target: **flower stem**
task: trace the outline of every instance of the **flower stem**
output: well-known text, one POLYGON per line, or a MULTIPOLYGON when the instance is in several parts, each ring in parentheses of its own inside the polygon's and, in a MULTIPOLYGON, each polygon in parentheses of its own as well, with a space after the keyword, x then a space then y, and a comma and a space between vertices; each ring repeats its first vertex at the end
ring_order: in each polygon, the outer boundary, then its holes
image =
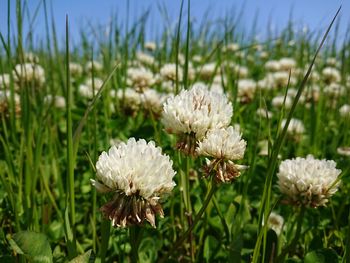
POLYGON ((102 221, 101 228, 101 244, 99 254, 100 259, 101 257, 101 263, 105 263, 106 261, 106 256, 108 248, 109 239, 110 235, 110 221, 108 220, 103 219, 102 221))
POLYGON ((203 214, 208 206, 214 194, 217 189, 217 186, 214 180, 213 180, 210 188, 208 188, 208 192, 205 199, 203 204, 200 210, 195 217, 192 223, 182 236, 177 240, 167 254, 163 256, 159 262, 160 263, 161 263, 165 262, 188 237, 201 218, 203 214))
POLYGON ((139 261, 138 252, 138 251, 142 236, 142 227, 141 229, 138 225, 134 225, 129 228, 130 241, 131 245, 131 261, 132 263, 136 263, 139 261))
POLYGON ((342 262, 350 263, 350 211, 349 209, 348 223, 349 221, 348 228, 346 242, 345 252, 344 257, 342 262))
POLYGON ((290 244, 285 247, 282 251, 280 255, 277 257, 276 262, 284 262, 284 260, 287 254, 295 251, 296 246, 300 237, 302 224, 305 212, 305 207, 301 207, 301 209, 299 212, 299 214, 296 220, 297 224, 297 226, 295 234, 293 239, 290 244))

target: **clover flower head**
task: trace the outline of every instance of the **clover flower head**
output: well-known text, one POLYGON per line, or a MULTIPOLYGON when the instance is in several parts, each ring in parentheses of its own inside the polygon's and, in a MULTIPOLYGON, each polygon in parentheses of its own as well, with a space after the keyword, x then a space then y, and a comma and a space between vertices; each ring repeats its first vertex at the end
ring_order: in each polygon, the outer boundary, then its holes
MULTIPOLYGON (((5 116, 8 116, 10 108, 11 96, 11 91, 9 90, 0 90, 0 114, 5 114, 5 116)), ((13 93, 14 99, 15 109, 15 113, 17 116, 20 115, 21 111, 21 104, 20 97, 16 92, 14 95, 13 93)))
POLYGON ((103 67, 103 66, 99 61, 93 60, 95 61, 88 61, 85 65, 85 70, 89 73, 93 72, 91 71, 98 72, 102 71, 103 67))
POLYGON ((274 60, 270 60, 265 63, 265 69, 270 72, 275 72, 280 70, 281 66, 279 61, 274 60))
POLYGON ((345 104, 343 105, 339 108, 339 112, 341 116, 345 118, 346 117, 350 117, 350 106, 349 104, 345 104))
POLYGON ((177 79, 175 78, 178 77, 178 81, 181 81, 183 76, 182 75, 182 70, 181 66, 178 66, 177 75, 176 77, 176 65, 177 64, 172 63, 168 63, 168 64, 163 65, 161 69, 160 70, 160 74, 163 78, 165 80, 176 81, 177 79))
POLYGON ((155 58, 152 56, 146 53, 142 52, 137 52, 136 55, 137 60, 141 62, 142 64, 149 65, 153 65, 155 61, 155 58))
POLYGON ((271 212, 267 221, 268 227, 275 231, 277 235, 280 235, 281 231, 282 233, 284 222, 284 218, 280 215, 274 212, 271 212))
POLYGON ((22 82, 20 81, 34 83, 40 86, 45 82, 45 72, 42 66, 32 63, 25 63, 23 64, 18 64, 15 66, 14 73, 14 77, 16 82, 22 82))
POLYGON ((98 191, 103 193, 110 192, 114 193, 113 199, 101 208, 103 215, 112 221, 113 226, 122 227, 142 223, 145 219, 155 228, 155 215, 158 214, 163 217, 163 211, 159 201, 160 197, 171 192, 175 184, 172 180, 176 172, 172 169, 172 162, 167 155, 162 154, 160 147, 156 147, 153 141, 147 143, 145 140, 141 139, 137 141, 131 137, 127 142, 112 146, 108 152, 103 152, 100 156, 96 164, 97 176, 97 180, 91 180, 98 191))
POLYGON ((178 95, 168 98, 163 107, 163 114, 162 121, 166 129, 169 133, 182 134, 194 134, 197 139, 202 139, 209 130, 217 128, 223 128, 229 125, 233 113, 232 106, 225 95, 209 90, 207 86, 203 85, 197 85, 189 90, 182 90, 178 95))
POLYGON ((327 67, 322 70, 322 76, 325 82, 329 84, 330 83, 336 83, 340 82, 341 78, 341 75, 338 69, 333 67, 327 67))
MULTIPOLYGON (((302 121, 298 119, 292 118, 290 121, 289 125, 287 129, 287 133, 294 136, 296 135, 300 135, 304 133, 305 129, 304 125, 302 121)), ((281 123, 281 127, 282 129, 285 125, 287 120, 285 119, 283 119, 281 123)))
POLYGON ((305 158, 298 157, 294 159, 288 159, 281 162, 277 176, 278 178, 278 185, 281 192, 282 193, 287 196, 286 202, 297 205, 314 207, 323 206, 327 203, 329 198, 336 192, 340 183, 337 179, 342 170, 336 169, 336 163, 331 160, 320 160, 316 159, 311 155, 309 155, 305 158))
POLYGON ((285 57, 286 58, 282 58, 279 60, 280 68, 281 70, 288 71, 294 69, 296 66, 296 62, 293 58, 289 58, 285 57))
POLYGON ((156 50, 157 46, 158 45, 154 42, 146 42, 144 45, 145 49, 150 50, 148 51, 152 51, 156 50))
POLYGON ((233 162, 234 160, 238 160, 243 158, 246 147, 246 141, 242 139, 239 131, 231 126, 227 128, 215 129, 208 131, 207 135, 203 140, 198 142, 197 153, 199 155, 206 156, 214 159, 212 161, 208 161, 204 169, 208 177, 213 170, 217 181, 225 182, 229 182, 240 176, 240 170, 246 168, 246 166, 238 165, 233 162))
POLYGON ((127 76, 128 74, 127 84, 131 87, 135 88, 137 92, 138 91, 143 92, 145 88, 146 89, 150 87, 155 83, 155 79, 153 73, 149 70, 143 67, 133 67, 128 69, 128 71, 127 76))
POLYGON ((199 155, 207 156, 219 159, 236 160, 242 159, 244 155, 246 148, 246 141, 241 138, 241 135, 238 130, 234 129, 231 125, 227 128, 215 129, 209 131, 204 139, 198 143, 197 151, 199 155))

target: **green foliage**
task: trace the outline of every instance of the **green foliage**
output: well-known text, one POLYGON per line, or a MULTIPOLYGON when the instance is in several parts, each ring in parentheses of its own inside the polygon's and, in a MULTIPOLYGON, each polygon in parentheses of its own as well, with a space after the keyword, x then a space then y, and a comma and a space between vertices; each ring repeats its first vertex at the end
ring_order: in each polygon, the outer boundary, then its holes
POLYGON ((324 263, 336 263, 340 261, 340 259, 336 252, 332 249, 328 248, 324 248, 313 251, 311 251, 305 255, 304 263, 311 263, 315 262, 324 263))
MULTIPOLYGON (((319 55, 315 56, 325 29, 315 32, 300 32, 291 25, 277 33, 270 32, 266 40, 258 43, 253 32, 239 27, 239 14, 230 12, 219 21, 210 21, 210 9, 199 25, 191 20, 190 1, 180 1, 177 25, 173 28, 167 12, 160 3, 159 8, 165 22, 160 34, 153 36, 158 48, 152 51, 146 49, 145 25, 150 21, 148 11, 134 23, 113 18, 106 36, 100 26, 90 25, 82 29, 79 42, 74 43, 75 36, 70 35, 68 18, 65 41, 60 43, 47 0, 35 10, 26 10, 27 6, 17 0, 16 18, 8 17, 8 38, 0 31, 0 92, 10 93, 5 105, 0 101, 0 262, 193 262, 340 262, 350 262, 350 202, 349 157, 338 153, 338 147, 350 146, 350 120, 339 113, 340 106, 349 104, 350 88, 350 35, 341 43, 337 42, 337 36, 330 33, 319 55), (195 83, 201 82, 212 88, 222 87, 235 109, 231 125, 239 124, 242 136, 247 142, 245 157, 238 163, 249 166, 234 182, 218 184, 205 175, 205 157, 188 157, 176 149, 177 137, 166 132, 161 122, 162 107, 150 107, 146 103, 128 102, 127 89, 130 85, 128 73, 133 67, 141 67, 150 71, 155 81, 151 90, 167 96, 178 93, 183 87, 189 88, 195 83), (156 230, 147 224, 133 228, 112 228, 109 220, 103 217, 99 209, 111 196, 99 195, 89 181, 97 176, 95 165, 100 153, 119 141, 125 141, 131 137, 153 140, 169 156, 177 173, 174 179, 177 184, 172 193, 161 201, 165 218, 156 217, 156 230), (326 207, 301 209, 287 204, 276 185, 276 173, 279 161, 309 154, 321 159, 332 159, 343 172, 341 176, 342 184, 326 207), (271 73, 266 68, 266 62, 286 57, 295 60, 296 65, 290 73, 289 83, 257 89, 253 95, 242 94, 238 82, 245 78, 258 83, 271 73), (14 66, 28 62, 28 52, 33 53, 45 72, 44 85, 24 80, 18 81, 14 66), (333 57, 341 78, 335 84, 344 88, 344 94, 334 98, 326 92, 329 85, 321 72, 333 57), (34 25, 41 11, 45 16, 46 40, 35 45, 32 32, 23 32, 23 23, 34 25), (280 122, 284 119, 298 118, 305 126, 305 132, 299 136, 290 135, 280 122), (284 217, 284 225, 280 231, 273 230, 267 222, 272 210, 284 217), (176 66, 175 79, 165 81, 159 70, 168 62, 176 66), (81 86, 99 79, 103 85, 96 87, 93 83, 94 96, 84 96, 80 91, 81 86), (47 95, 63 97, 66 103, 64 108, 57 107, 54 101, 47 101, 47 95), (147 64, 138 58, 138 51, 153 58, 155 63, 147 64), (75 62, 83 68, 80 74, 74 75, 70 62, 75 62), (9 74, 10 84, 4 88, 1 84, 3 74, 9 74), (274 106, 273 99, 279 96, 285 99, 281 107, 274 106), (101 64, 101 68, 86 69, 89 62, 101 64), (210 65, 214 73, 208 77, 202 72, 210 65), (267 109, 272 116, 257 114, 257 109, 267 109), (12 32, 11 21, 16 21, 16 32, 12 32), (292 99, 291 109, 287 104, 287 95, 292 99), (311 62, 314 62, 312 71, 307 72, 311 62), (315 71, 319 79, 310 79, 315 71), (319 93, 313 97, 317 85, 319 93), (267 148, 260 146, 265 140, 267 148)), ((166 100, 162 96, 153 104, 166 100)), ((145 94, 136 93, 143 99, 145 94)))
POLYGON ((11 246, 15 253, 25 256, 30 262, 37 263, 49 263, 53 262, 52 251, 48 240, 46 235, 39 233, 28 231, 22 231, 13 235, 10 241, 11 246))

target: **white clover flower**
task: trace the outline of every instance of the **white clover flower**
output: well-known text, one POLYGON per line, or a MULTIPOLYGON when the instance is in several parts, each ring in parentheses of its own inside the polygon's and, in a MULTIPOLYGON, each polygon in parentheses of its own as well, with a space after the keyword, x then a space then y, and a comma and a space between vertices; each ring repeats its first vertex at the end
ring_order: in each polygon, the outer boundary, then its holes
POLYGON ((337 153, 340 155, 350 157, 350 147, 349 147, 343 146, 345 147, 338 147, 337 149, 337 153))
MULTIPOLYGON (((11 91, 9 90, 3 91, 5 90, 0 90, 0 113, 4 113, 6 116, 9 112, 9 107, 11 99, 11 91)), ((14 95, 15 113, 17 116, 20 115, 21 111, 21 106, 20 97, 19 95, 15 93, 14 95)))
POLYGON ((102 80, 98 78, 94 78, 93 80, 89 78, 89 79, 86 80, 84 84, 79 85, 78 90, 78 94, 81 96, 90 99, 94 97, 92 96, 95 96, 101 88, 103 84, 103 82, 102 80))
POLYGON ((273 230, 274 230, 277 235, 280 235, 281 231, 282 233, 284 222, 284 220, 282 216, 274 212, 271 212, 267 221, 267 225, 273 230))
POLYGON ((192 58, 192 61, 198 63, 202 62, 203 59, 202 56, 198 55, 194 55, 192 58))
POLYGON ((189 81, 190 80, 191 81, 195 79, 196 75, 196 71, 192 64, 192 63, 189 62, 188 67, 187 77, 189 81))
POLYGON ((317 83, 320 79, 320 75, 317 71, 313 70, 312 69, 310 76, 309 74, 309 78, 308 80, 315 83, 316 81, 317 83))
POLYGON ((279 71, 281 67, 279 61, 273 60, 269 60, 271 61, 267 61, 265 64, 265 69, 270 72, 274 72, 279 71))
POLYGON ((147 143, 145 140, 141 139, 137 141, 131 137, 127 142, 112 146, 108 152, 103 152, 100 156, 96 164, 96 168, 97 172, 96 176, 98 181, 92 180, 91 181, 98 191, 103 193, 110 192, 114 193, 113 199, 101 208, 102 214, 112 221, 113 226, 118 227, 123 227, 136 224, 141 224, 145 219, 155 228, 155 216, 157 213, 163 216, 163 211, 159 201, 160 197, 171 192, 175 184, 173 180, 175 173, 172 167, 172 162, 168 156, 163 154, 160 147, 156 147, 153 141, 147 143))
POLYGON ((155 42, 146 42, 144 45, 145 49, 150 50, 148 51, 152 51, 156 50, 157 46, 155 42))
POLYGON ((237 165, 231 161, 242 159, 244 155, 246 148, 246 141, 242 139, 239 131, 235 129, 231 126, 227 128, 215 129, 208 131, 207 135, 203 140, 198 142, 198 146, 196 150, 198 155, 205 156, 213 158, 212 162, 208 160, 206 165, 204 169, 208 177, 213 170, 215 172, 216 180, 222 182, 229 182, 240 176, 240 170, 245 169, 247 166, 237 165))
POLYGON ((341 75, 338 69, 331 67, 327 67, 322 70, 322 76, 326 83, 336 83, 340 82, 341 78, 341 75))
POLYGON ((175 90, 176 86, 176 82, 175 84, 173 81, 161 81, 161 89, 164 93, 165 92, 169 94, 173 94, 175 90))
POLYGON ((93 60, 95 61, 88 61, 85 66, 85 70, 90 73, 91 73, 93 69, 95 72, 99 72, 102 71, 103 67, 103 66, 100 62, 93 60))
POLYGON ((250 102, 254 97, 257 85, 255 81, 251 79, 240 79, 237 84, 238 92, 238 97, 240 97, 242 102, 250 102))
POLYGON ((336 58, 334 57, 330 57, 326 59, 326 62, 327 66, 334 67, 338 67, 339 65, 339 64, 336 58))
POLYGON ((230 43, 228 44, 222 48, 223 50, 223 52, 234 52, 238 50, 239 50, 240 47, 238 43, 230 43))
POLYGON ((141 99, 141 103, 145 109, 151 110, 154 113, 158 114, 162 112, 162 107, 164 102, 168 96, 165 95, 160 93, 153 89, 148 89, 140 95, 141 99))
POLYGON ((259 56, 261 59, 264 59, 268 58, 269 54, 267 51, 260 51, 259 56))
POLYGON ((185 59, 186 61, 185 56, 186 55, 179 53, 178 56, 178 61, 180 65, 184 65, 185 63, 185 59))
POLYGON ((339 84, 335 83, 330 83, 329 85, 325 86, 323 91, 325 95, 329 96, 333 98, 338 98, 340 96, 345 94, 346 92, 346 91, 345 87, 339 84))
POLYGON ((279 61, 280 66, 280 70, 287 71, 294 69, 295 69, 296 65, 296 61, 292 58, 281 58, 279 61))
POLYGON ((155 84, 155 79, 153 73, 149 70, 145 68, 141 67, 137 68, 129 68, 128 71, 127 76, 128 74, 127 84, 131 87, 135 88, 138 91, 142 91, 150 87, 155 84))
POLYGON ((304 89, 303 94, 304 100, 309 101, 311 101, 318 102, 320 97, 320 87, 314 84, 304 89))
POLYGON ((45 72, 43 68, 40 65, 31 63, 25 63, 23 64, 17 64, 15 67, 13 74, 16 82, 22 82, 20 81, 29 82, 34 82, 35 84, 40 86, 44 84, 45 80, 45 72))
POLYGON ((197 85, 189 90, 182 90, 178 95, 170 97, 163 106, 163 113, 162 122, 169 133, 182 134, 194 134, 197 139, 203 138, 208 130, 218 128, 223 128, 229 125, 233 113, 231 101, 230 103, 226 96, 213 91, 209 91, 207 87, 203 85, 197 85))
POLYGON ((26 62, 35 63, 39 63, 39 57, 33 53, 32 52, 28 52, 23 54, 24 55, 24 59, 26 62))
POLYGON ((289 76, 289 72, 283 71, 280 71, 272 73, 273 78, 277 87, 287 87, 289 80, 289 85, 295 85, 297 81, 295 77, 291 76, 290 78, 289 76))
POLYGON ((246 78, 248 75, 249 71, 247 67, 235 64, 233 64, 232 67, 233 73, 235 77, 242 78, 246 78))
POLYGON ((262 108, 258 108, 256 112, 258 116, 263 117, 261 118, 266 118, 271 119, 273 115, 274 114, 266 109, 262 108))
POLYGON ((257 82, 257 88, 261 89, 262 90, 271 90, 276 88, 277 86, 276 84, 272 73, 268 73, 264 78, 258 81, 257 82))
MULTIPOLYGON (((91 87, 84 84, 80 84, 82 85, 79 85, 78 90, 78 94, 82 97, 91 99, 94 95, 94 93, 91 87)), ((96 90, 95 93, 96 95, 96 90)))
MULTIPOLYGON (((176 64, 172 63, 173 64, 167 64, 163 65, 161 69, 160 70, 160 74, 163 78, 165 80, 176 81, 176 64)), ((178 67, 178 81, 181 81, 183 77, 182 75, 182 71, 183 71, 181 66, 179 64, 178 67)))
POLYGON ((82 75, 83 71, 83 67, 79 64, 74 62, 70 62, 69 64, 69 68, 70 72, 73 77, 78 77, 82 75))
POLYGON ((277 175, 278 179, 278 185, 281 192, 287 196, 287 202, 292 204, 306 206, 316 207, 325 205, 330 197, 336 192, 340 183, 336 181, 342 170, 336 169, 336 163, 331 160, 320 160, 316 159, 311 155, 309 155, 305 158, 298 157, 294 159, 290 159, 282 161, 279 167, 279 171, 277 175))
POLYGON ((150 55, 143 52, 137 52, 136 55, 137 60, 141 62, 142 64, 149 65, 153 65, 155 61, 154 57, 150 55))
POLYGON ((218 69, 219 71, 217 63, 206 63, 208 64, 204 64, 200 69, 198 73, 202 79, 206 80, 210 80, 215 74, 218 69))
POLYGON ((269 145, 268 140, 262 140, 258 142, 258 147, 260 150, 258 154, 258 155, 263 156, 268 156, 269 152, 269 145))
POLYGON ((9 89, 10 87, 10 75, 6 73, 2 73, 4 74, 0 74, 0 89, 9 89))
POLYGON ((215 129, 209 131, 204 139, 198 143, 197 152, 200 155, 207 156, 219 159, 238 160, 243 158, 246 147, 246 141, 241 138, 241 134, 231 126, 227 127, 229 128, 215 129))
POLYGON ((284 96, 277 96, 273 98, 271 103, 273 107, 278 108, 282 108, 283 106, 287 109, 289 109, 292 105, 292 101, 291 97, 287 96, 286 95, 286 99, 284 96))
POLYGON ((350 117, 350 106, 349 104, 345 104, 343 105, 339 108, 339 112, 341 116, 345 118, 346 117, 350 117))
POLYGON ((53 103, 53 106, 59 109, 64 109, 66 106, 66 102, 64 97, 63 96, 55 95, 56 96, 50 95, 48 95, 44 97, 44 103, 48 104, 46 105, 51 105, 49 104, 53 103))
POLYGON ((296 42, 294 40, 290 40, 288 43, 288 46, 291 47, 295 46, 296 42))
POLYGON ((222 85, 223 84, 220 84, 213 82, 211 86, 210 85, 210 90, 213 92, 220 93, 218 94, 223 94, 224 96, 225 92, 224 89, 222 85))
POLYGON ((222 87, 223 83, 225 85, 227 85, 228 81, 226 75, 221 75, 221 74, 219 75, 215 75, 212 81, 212 85, 214 84, 221 85, 222 87))
POLYGON ((136 92, 134 89, 130 88, 126 88, 125 90, 121 89, 118 89, 117 93, 111 91, 111 96, 115 98, 116 96, 120 102, 121 106, 126 112, 127 113, 132 115, 139 110, 140 107, 142 102, 141 103, 141 98, 140 93, 136 92))
MULTIPOLYGON (((293 136, 298 136, 304 133, 305 129, 303 122, 301 120, 294 118, 293 117, 290 121, 289 125, 287 129, 287 133, 293 136)), ((283 119, 281 123, 281 128, 282 130, 286 123, 286 119, 283 119)))
POLYGON ((95 77, 92 79, 93 78, 88 78, 85 82, 85 84, 91 87, 91 88, 95 88, 96 90, 100 90, 103 84, 103 80, 99 78, 95 77))

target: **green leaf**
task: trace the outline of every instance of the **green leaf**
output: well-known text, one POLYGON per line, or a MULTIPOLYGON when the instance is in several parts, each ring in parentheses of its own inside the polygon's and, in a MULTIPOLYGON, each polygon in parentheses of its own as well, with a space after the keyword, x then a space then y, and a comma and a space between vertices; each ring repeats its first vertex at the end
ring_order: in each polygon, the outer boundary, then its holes
POLYGON ((216 238, 210 235, 205 238, 204 247, 203 255, 205 260, 205 262, 212 262, 215 254, 215 249, 214 248, 218 246, 218 242, 216 238))
POLYGON ((326 248, 322 248, 324 249, 320 249, 313 251, 310 252, 305 256, 304 263, 312 263, 316 262, 321 263, 337 263, 339 262, 337 253, 332 249, 326 248))
POLYGON ((39 263, 46 263, 53 262, 52 253, 50 245, 47 238, 45 234, 29 231, 22 231, 14 234, 12 239, 10 240, 10 244, 12 248, 16 253, 24 255, 30 262, 39 263))
POLYGON ((230 231, 232 226, 232 225, 234 222, 235 215, 237 211, 236 207, 232 204, 230 204, 225 216, 225 220, 227 225, 228 225, 230 231))
POLYGON ((91 249, 89 250, 83 254, 76 257, 70 261, 68 262, 71 263, 88 263, 90 260, 92 250, 91 249))
POLYGON ((74 237, 72 229, 70 225, 69 219, 68 206, 65 211, 65 219, 64 223, 65 229, 66 239, 68 251, 70 258, 73 258, 73 256, 76 256, 76 252, 74 238, 72 237, 74 237))
POLYGON ((151 237, 147 237, 142 240, 139 247, 139 258, 140 262, 146 262, 144 263, 150 262, 148 263, 155 262, 156 262, 157 255, 158 249, 160 246, 159 242, 157 245, 157 240, 151 237))

